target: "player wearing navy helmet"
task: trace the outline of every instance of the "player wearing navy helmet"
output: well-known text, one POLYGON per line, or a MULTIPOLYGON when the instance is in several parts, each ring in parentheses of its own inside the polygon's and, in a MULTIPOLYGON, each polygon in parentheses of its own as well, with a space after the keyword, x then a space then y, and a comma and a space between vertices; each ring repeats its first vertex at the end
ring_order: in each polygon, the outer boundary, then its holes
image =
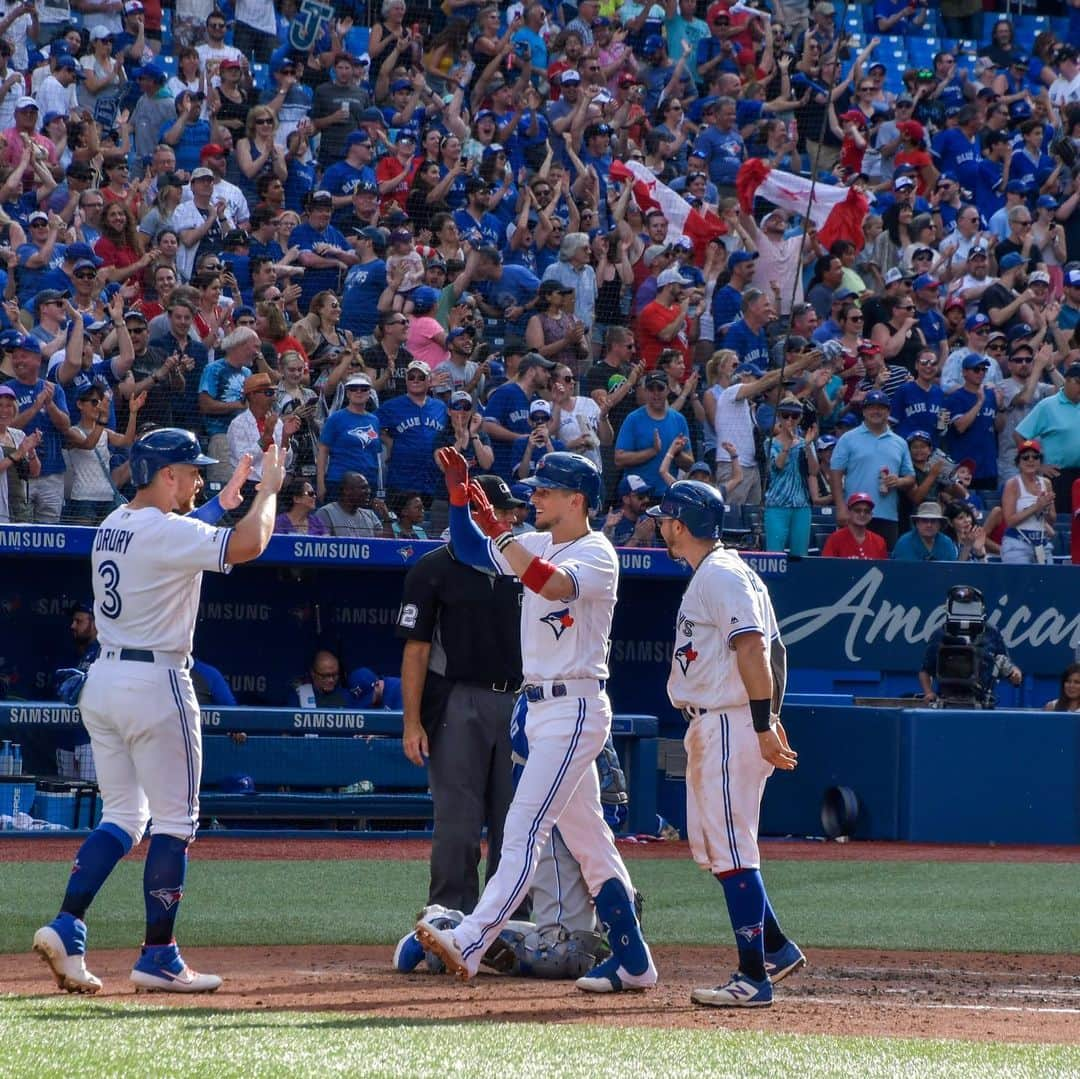
POLYGON ((689 723, 684 742, 687 754, 687 831, 694 860, 717 877, 722 885, 738 949, 739 968, 723 986, 693 990, 692 1001, 713 1006, 761 1007, 772 1004, 773 985, 805 964, 803 953, 781 930, 763 887, 757 839, 761 795, 773 768, 793 769, 797 762, 779 718, 786 674, 786 659, 769 594, 754 570, 720 543, 725 503, 714 488, 694 480, 673 483, 660 505, 646 512, 657 521, 671 556, 688 563, 694 572, 680 605, 668 691, 671 702, 689 723))
POLYGON ((591 460, 571 452, 549 452, 526 483, 532 487, 537 531, 516 536, 495 514, 481 486, 469 479, 467 465, 456 449, 439 450, 451 504, 451 542, 456 556, 477 567, 517 576, 524 587, 521 615, 523 691, 515 707, 513 725, 519 737, 523 727, 528 755, 504 824, 501 860, 472 913, 453 930, 419 922, 415 935, 463 980, 476 974, 482 958, 528 890, 541 853, 554 826, 578 863, 608 936, 612 956, 575 982, 584 991, 603 993, 652 987, 658 977, 634 910, 632 882, 602 815, 595 761, 610 732, 611 710, 605 687, 608 676, 607 649, 618 587, 619 559, 606 537, 589 529, 589 512, 600 507, 603 479, 591 460))
MULTIPOLYGON (((86 911, 118 861, 140 841, 149 821, 151 834, 143 878, 146 923, 143 950, 130 976, 137 989, 187 993, 213 991, 221 985, 219 976, 196 973, 185 964, 172 935, 184 887, 188 847, 197 832, 202 755, 199 706, 191 680, 192 645, 203 571, 227 572, 231 566, 257 558, 267 547, 275 520, 276 494, 284 476, 284 451, 273 445, 264 455, 262 479, 249 511, 235 528, 216 529, 195 516, 180 517, 175 510, 188 510, 201 483, 199 468, 216 462, 204 456, 192 432, 164 427, 141 436, 131 447, 131 471, 137 493, 131 502, 113 510, 96 531, 90 558, 100 654, 90 668, 77 703, 90 738, 103 805, 101 821, 78 850, 58 916, 35 933, 33 948, 48 963, 59 986, 70 992, 97 993, 102 982, 85 968, 86 911)), ((249 458, 230 482, 231 508, 239 504, 238 490, 250 466, 249 458)))

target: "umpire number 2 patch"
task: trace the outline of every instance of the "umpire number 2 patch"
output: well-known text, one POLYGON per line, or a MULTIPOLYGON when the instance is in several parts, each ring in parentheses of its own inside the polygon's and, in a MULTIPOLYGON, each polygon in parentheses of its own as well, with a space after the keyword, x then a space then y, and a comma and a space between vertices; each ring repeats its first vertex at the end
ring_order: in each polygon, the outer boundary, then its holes
POLYGON ((412 629, 416 627, 418 616, 418 609, 416 605, 412 604, 403 604, 399 612, 398 625, 403 628, 412 629))

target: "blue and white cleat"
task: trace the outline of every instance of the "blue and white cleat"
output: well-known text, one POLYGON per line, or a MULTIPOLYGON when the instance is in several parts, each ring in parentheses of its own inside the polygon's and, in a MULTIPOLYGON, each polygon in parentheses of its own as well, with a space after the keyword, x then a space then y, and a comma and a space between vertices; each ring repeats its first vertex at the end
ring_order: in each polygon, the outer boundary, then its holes
POLYGON ((59 987, 71 993, 95 994, 101 990, 102 982, 85 968, 86 924, 71 914, 62 913, 48 925, 38 929, 33 937, 33 949, 49 966, 59 987))
POLYGON ((654 987, 658 981, 658 973, 650 957, 648 969, 640 975, 632 975, 619 965, 618 958, 614 954, 594 968, 587 974, 577 979, 575 985, 579 990, 597 994, 644 990, 654 987))
POLYGON ((771 982, 775 985, 791 974, 796 972, 806 965, 807 961, 805 956, 794 942, 789 940, 781 949, 772 953, 765 953, 765 970, 771 982))
POLYGON ((691 999, 694 1003, 718 1007, 770 1007, 773 1001, 772 985, 768 977, 762 981, 753 980, 738 970, 727 984, 713 988, 700 988, 692 990, 691 999))
POLYGON ((395 949, 393 959, 393 968, 400 973, 412 973, 424 959, 425 953, 423 946, 417 938, 414 932, 410 932, 399 941, 395 949))
POLYGON ((175 942, 168 945, 144 946, 140 957, 130 975, 130 980, 135 986, 137 991, 153 992, 194 993, 213 992, 222 985, 222 979, 216 975, 198 973, 186 965, 175 942))

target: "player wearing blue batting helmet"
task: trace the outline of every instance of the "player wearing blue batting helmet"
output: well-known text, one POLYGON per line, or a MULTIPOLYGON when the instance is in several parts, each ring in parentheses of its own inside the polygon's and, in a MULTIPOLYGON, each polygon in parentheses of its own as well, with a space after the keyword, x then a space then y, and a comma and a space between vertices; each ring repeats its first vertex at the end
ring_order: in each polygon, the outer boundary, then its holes
POLYGON ((541 460, 533 476, 523 481, 523 485, 534 488, 563 489, 583 493, 590 512, 598 512, 601 506, 603 483, 600 471, 590 459, 577 453, 557 451, 546 454, 541 460))
POLYGON ((702 539, 719 539, 722 533, 725 505, 720 492, 709 484, 692 480, 680 480, 671 486, 660 503, 646 511, 648 516, 657 519, 672 519, 680 521, 695 537, 702 539))
POLYGON ((178 428, 165 427, 153 430, 139 437, 131 447, 130 462, 132 481, 137 488, 147 487, 161 468, 178 464, 186 464, 199 467, 218 463, 215 459, 205 456, 193 432, 178 428))

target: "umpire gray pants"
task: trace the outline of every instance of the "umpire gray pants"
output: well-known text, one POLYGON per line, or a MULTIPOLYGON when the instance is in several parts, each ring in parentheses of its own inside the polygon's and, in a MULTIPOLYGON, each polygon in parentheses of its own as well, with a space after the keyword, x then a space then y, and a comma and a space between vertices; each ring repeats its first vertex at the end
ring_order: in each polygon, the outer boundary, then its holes
POLYGON ((515 697, 514 693, 498 693, 488 688, 460 683, 453 686, 439 722, 429 732, 428 778, 434 805, 434 818, 428 903, 471 913, 480 895, 479 870, 482 831, 486 825, 488 845, 486 879, 492 878, 499 864, 505 816, 513 794, 510 736, 510 720, 515 697))
POLYGON ((556 825, 540 859, 531 886, 532 919, 540 936, 556 940, 560 932, 596 932, 599 925, 594 905, 579 864, 567 847, 556 825))

